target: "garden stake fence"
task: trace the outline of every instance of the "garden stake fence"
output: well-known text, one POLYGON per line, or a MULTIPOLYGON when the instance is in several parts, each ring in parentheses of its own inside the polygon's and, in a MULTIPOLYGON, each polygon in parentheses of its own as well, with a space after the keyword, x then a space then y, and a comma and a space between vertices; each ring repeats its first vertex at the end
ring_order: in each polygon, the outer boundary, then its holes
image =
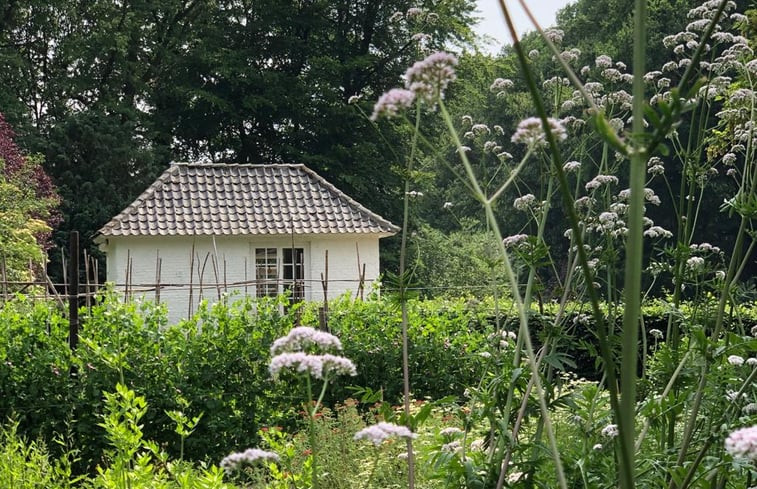
MULTIPOLYGON (((348 285, 355 290, 355 299, 363 300, 366 287, 366 265, 362 263, 358 254, 356 279, 330 279, 328 250, 324 253, 325 269, 318 279, 263 279, 249 278, 248 259, 244 258, 244 279, 239 281, 229 281, 227 274, 227 262, 225 254, 218 257, 211 253, 202 256, 193 248, 189 258, 190 269, 196 269, 197 277, 194 272, 190 274, 188 282, 167 282, 162 279, 163 263, 160 251, 156 251, 154 283, 134 283, 134 260, 131 252, 127 251, 124 283, 111 283, 113 289, 121 292, 124 301, 131 301, 138 297, 153 299, 157 304, 165 300, 164 292, 186 290, 188 295, 188 317, 195 313, 197 304, 207 297, 208 292, 220 300, 231 291, 238 291, 245 296, 274 285, 277 290, 290 290, 312 291, 312 297, 320 287, 324 303, 319 309, 319 328, 328 330, 328 299, 329 284, 348 285), (206 279, 206 272, 212 272, 214 281, 206 279)), ((46 264, 29 263, 27 280, 15 280, 9 272, 6 256, 0 256, 0 305, 13 299, 18 294, 23 294, 28 300, 48 302, 52 300, 62 309, 68 309, 69 320, 69 346, 73 351, 77 348, 79 340, 79 308, 83 306, 90 308, 97 302, 97 295, 103 291, 104 285, 99 278, 100 270, 98 260, 85 250, 80 250, 78 232, 71 232, 67 256, 61 249, 61 282, 54 282, 48 274, 46 264)))

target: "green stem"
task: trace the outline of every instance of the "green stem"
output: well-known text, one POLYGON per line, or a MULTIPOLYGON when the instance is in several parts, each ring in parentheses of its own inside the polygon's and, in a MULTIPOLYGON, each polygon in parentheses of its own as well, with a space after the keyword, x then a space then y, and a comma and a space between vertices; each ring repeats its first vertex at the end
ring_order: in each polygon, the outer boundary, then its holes
MULTIPOLYGON (((420 103, 417 103, 414 135, 412 140, 411 149, 406 168, 403 205, 403 219, 399 268, 402 332, 402 357, 403 379, 404 409, 405 417, 408 428, 411 429, 410 404, 409 348, 408 333, 407 295, 408 281, 406 274, 406 253, 409 217, 409 202, 410 182, 419 133, 421 110, 420 103)), ((408 459, 408 489, 414 489, 414 459, 412 437, 406 437, 408 459)))
MULTIPOLYGON (((635 147, 631 154, 630 163, 630 185, 629 232, 626 244, 624 295, 625 303, 623 326, 621 341, 622 354, 621 365, 621 389, 620 410, 618 414, 619 442, 623 447, 624 456, 620 464, 620 488, 625 489, 633 489, 635 485, 635 452, 634 447, 635 431, 637 366, 638 362, 638 331, 641 313, 641 282, 643 255, 643 235, 644 189, 646 173, 647 152, 639 147, 635 147)), ((643 134, 644 102, 644 86, 646 38, 646 0, 635 0, 633 65, 634 69, 633 96, 633 118, 632 131, 637 138, 643 134)))
MULTIPOLYGON (((498 247, 504 262, 505 272, 509 282, 519 318, 521 331, 527 332, 523 335, 526 348, 528 362, 534 382, 536 394, 539 401, 540 410, 544 420, 557 475, 559 487, 563 489, 567 489, 567 484, 547 406, 541 380, 538 374, 538 368, 528 328, 528 316, 518 286, 518 282, 510 261, 509 256, 502 241, 502 235, 492 207, 479 185, 472 168, 464 152, 460 152, 461 159, 471 183, 476 193, 474 197, 482 203, 485 211, 487 220, 497 241, 498 247)), ((450 116, 443 101, 439 100, 440 111, 457 148, 462 146, 450 116)))
MULTIPOLYGON (((317 402, 313 407, 306 410, 308 414, 309 431, 308 434, 311 452, 312 461, 311 470, 311 487, 315 489, 319 488, 317 469, 317 452, 315 426, 315 416, 317 408, 317 402)), ((308 403, 311 403, 313 399, 311 379, 309 375, 306 376, 307 395, 308 403)))
MULTIPOLYGON (((552 160, 553 167, 558 183, 564 206, 564 211, 568 218, 572 232, 572 240, 571 244, 575 246, 581 268, 587 285, 586 292, 589 297, 593 315, 596 325, 596 333, 607 379, 607 387, 613 412, 620 412, 618 397, 617 382, 617 376, 608 338, 606 322, 600 307, 598 293, 592 285, 594 281, 593 273, 588 264, 586 252, 583 246, 582 232, 575 209, 571 191, 569 187, 565 173, 562 167, 562 158, 554 136, 549 127, 546 111, 533 75, 529 66, 529 62, 520 42, 509 12, 504 0, 500 0, 500 7, 505 15, 505 19, 511 36, 514 40, 514 47, 537 113, 541 119, 552 160)), ((626 445, 621 445, 621 458, 626 459, 626 445)))

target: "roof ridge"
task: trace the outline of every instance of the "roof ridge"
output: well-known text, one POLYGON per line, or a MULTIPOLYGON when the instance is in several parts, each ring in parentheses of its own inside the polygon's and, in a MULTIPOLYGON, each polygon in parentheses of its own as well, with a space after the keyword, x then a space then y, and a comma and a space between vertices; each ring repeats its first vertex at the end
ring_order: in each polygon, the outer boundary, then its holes
POLYGON ((236 163, 214 162, 202 163, 204 162, 170 162, 171 167, 177 166, 192 167, 266 167, 305 167, 305 165, 301 163, 236 163))

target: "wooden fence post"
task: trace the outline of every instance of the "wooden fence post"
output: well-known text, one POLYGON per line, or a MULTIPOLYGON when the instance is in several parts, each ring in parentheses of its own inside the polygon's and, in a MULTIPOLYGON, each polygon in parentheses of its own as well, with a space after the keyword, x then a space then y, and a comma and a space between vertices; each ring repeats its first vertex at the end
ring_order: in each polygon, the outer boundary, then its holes
POLYGON ((79 276, 78 272, 79 264, 79 235, 77 231, 71 231, 69 239, 69 271, 68 276, 70 277, 69 294, 69 345, 71 350, 75 351, 78 345, 79 333, 78 303, 79 281, 79 276))
POLYGON ((319 309, 319 325, 321 329, 326 330, 328 329, 328 260, 328 250, 325 250, 325 262, 324 273, 321 273, 321 284, 323 289, 324 301, 323 307, 319 309))

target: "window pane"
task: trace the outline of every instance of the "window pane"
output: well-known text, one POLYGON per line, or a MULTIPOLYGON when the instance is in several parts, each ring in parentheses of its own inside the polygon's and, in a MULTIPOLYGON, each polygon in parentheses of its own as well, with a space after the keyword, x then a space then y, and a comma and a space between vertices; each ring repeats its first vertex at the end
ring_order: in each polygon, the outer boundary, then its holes
POLYGON ((284 286, 288 288, 291 292, 291 296, 293 300, 300 300, 304 299, 304 248, 284 248, 282 253, 283 257, 283 271, 284 286))
POLYGON ((256 292, 257 297, 262 297, 267 296, 272 297, 277 295, 278 291, 278 286, 277 281, 278 277, 277 256, 277 248, 256 248, 255 253, 256 292))

